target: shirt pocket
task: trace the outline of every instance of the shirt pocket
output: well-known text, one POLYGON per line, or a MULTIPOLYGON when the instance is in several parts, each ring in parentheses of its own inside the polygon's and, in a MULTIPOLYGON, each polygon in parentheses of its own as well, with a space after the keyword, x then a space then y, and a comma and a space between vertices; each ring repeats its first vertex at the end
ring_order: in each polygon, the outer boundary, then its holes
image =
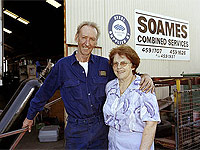
POLYGON ((80 85, 80 81, 78 80, 70 79, 64 82, 64 84, 65 92, 66 90, 67 94, 67 95, 71 95, 73 98, 74 99, 82 99, 82 94, 80 85))
POLYGON ((94 77, 93 80, 94 88, 93 93, 96 95, 94 96, 100 98, 100 97, 104 98, 105 101, 105 95, 106 97, 105 91, 105 87, 108 81, 108 79, 104 77, 94 77))

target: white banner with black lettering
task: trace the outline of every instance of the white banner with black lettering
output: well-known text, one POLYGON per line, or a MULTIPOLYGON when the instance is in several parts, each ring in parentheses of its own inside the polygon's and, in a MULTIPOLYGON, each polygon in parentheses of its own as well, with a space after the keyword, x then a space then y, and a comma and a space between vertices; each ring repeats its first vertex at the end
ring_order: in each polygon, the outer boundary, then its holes
POLYGON ((154 59, 175 60, 190 60, 190 53, 189 32, 189 22, 184 20, 169 17, 151 13, 139 10, 135 10, 135 49, 141 59, 154 59))

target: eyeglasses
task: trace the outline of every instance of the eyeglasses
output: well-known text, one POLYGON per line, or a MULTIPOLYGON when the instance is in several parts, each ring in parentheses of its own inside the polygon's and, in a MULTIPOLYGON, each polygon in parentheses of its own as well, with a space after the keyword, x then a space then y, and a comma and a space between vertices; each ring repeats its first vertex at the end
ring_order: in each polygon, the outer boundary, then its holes
POLYGON ((116 62, 112 64, 113 68, 114 68, 118 67, 119 63, 121 67, 126 67, 128 63, 129 64, 132 64, 127 62, 121 61, 123 62, 117 63, 119 62, 116 62))

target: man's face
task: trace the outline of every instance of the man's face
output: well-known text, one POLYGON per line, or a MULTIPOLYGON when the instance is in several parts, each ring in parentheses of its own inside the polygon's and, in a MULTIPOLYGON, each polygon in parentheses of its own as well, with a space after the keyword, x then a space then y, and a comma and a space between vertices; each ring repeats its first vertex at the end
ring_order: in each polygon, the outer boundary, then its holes
POLYGON ((84 25, 86 26, 83 26, 80 30, 79 34, 75 37, 76 42, 78 42, 78 52, 82 55, 90 55, 94 47, 96 46, 97 42, 97 33, 96 29, 90 26, 84 25))

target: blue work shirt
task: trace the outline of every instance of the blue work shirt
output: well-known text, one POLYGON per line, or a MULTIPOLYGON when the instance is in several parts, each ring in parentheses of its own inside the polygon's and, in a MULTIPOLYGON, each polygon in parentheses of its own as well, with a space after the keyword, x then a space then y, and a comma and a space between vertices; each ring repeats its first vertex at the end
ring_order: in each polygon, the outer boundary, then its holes
POLYGON ((103 105, 105 101, 106 97, 105 92, 105 87, 107 82, 115 78, 115 76, 111 67, 108 63, 108 59, 103 57, 98 56, 91 54, 90 59, 88 63, 88 72, 87 77, 83 67, 80 65, 75 56, 76 52, 74 52, 71 56, 65 57, 59 60, 55 65, 48 76, 45 80, 43 84, 37 92, 33 99, 31 100, 30 105, 27 116, 27 118, 31 120, 35 117, 36 113, 42 110, 45 104, 53 95, 58 88, 61 94, 62 99, 64 103, 65 108, 68 115, 74 118, 82 119, 100 115, 103 110, 103 105))

